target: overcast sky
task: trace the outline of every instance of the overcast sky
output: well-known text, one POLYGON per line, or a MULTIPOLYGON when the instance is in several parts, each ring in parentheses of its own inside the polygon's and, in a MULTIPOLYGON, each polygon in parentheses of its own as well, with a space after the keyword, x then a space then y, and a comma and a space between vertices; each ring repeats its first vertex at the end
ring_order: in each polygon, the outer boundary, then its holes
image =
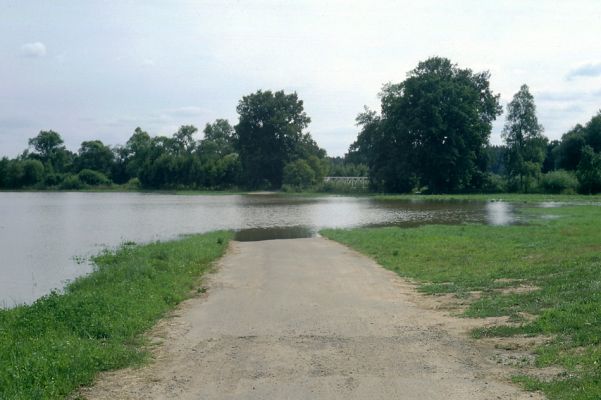
MULTIPOLYGON (((259 89, 297 91, 312 122, 309 129, 315 140, 332 155, 343 155, 356 136, 355 117, 366 106, 379 110, 378 93, 385 82, 401 82, 419 61, 435 55, 447 57, 462 67, 490 71, 492 90, 501 94, 504 105, 525 82, 535 96, 539 118, 548 137, 554 139, 576 124, 588 121, 601 107, 601 0, 430 1, 148 1, 66 1, 0 0, 0 155, 15 156, 27 147, 27 139, 48 128, 60 132, 69 149, 76 150, 83 140, 99 139, 110 145, 124 144, 138 125, 153 135, 171 135, 181 124, 193 124, 200 128, 219 117, 237 123, 236 106, 241 97, 259 89)), ((498 118, 491 140, 501 144, 500 131, 505 118, 498 118)))

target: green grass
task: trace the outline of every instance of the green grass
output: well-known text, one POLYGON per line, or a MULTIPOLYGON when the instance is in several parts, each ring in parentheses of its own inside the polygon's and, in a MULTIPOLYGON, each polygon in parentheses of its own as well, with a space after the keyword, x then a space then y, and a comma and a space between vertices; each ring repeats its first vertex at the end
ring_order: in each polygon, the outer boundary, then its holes
POLYGON ((531 322, 525 321, 518 325, 474 330, 474 336, 548 335, 552 338, 551 342, 536 348, 536 366, 561 365, 567 372, 565 377, 547 383, 525 376, 515 378, 527 388, 543 390, 550 399, 601 399, 601 206, 572 206, 558 208, 522 210, 532 219, 528 225, 516 226, 494 226, 472 225, 448 226, 425 226, 411 229, 385 228, 321 231, 323 235, 348 245, 373 258, 383 266, 420 283, 419 290, 429 294, 452 293, 467 297, 470 291, 482 291, 481 298, 473 301, 465 312, 466 317, 509 316, 517 322, 524 311, 537 317, 531 322), (540 289, 529 293, 504 293, 496 289, 527 284, 540 289), (556 218, 547 218, 551 213, 556 218))
POLYGON ((176 241, 135 246, 125 246, 114 252, 107 252, 95 257, 96 268, 94 272, 71 283, 63 294, 53 293, 40 299, 33 304, 0 311, 0 399, 62 399, 81 385, 91 384, 97 372, 119 368, 141 362, 147 357, 144 339, 141 334, 153 326, 158 319, 184 299, 191 296, 194 288, 198 287, 201 275, 210 269, 213 261, 222 255, 231 236, 230 232, 217 232, 208 234, 189 236, 176 241))
POLYGON ((495 194, 452 194, 432 195, 410 194, 374 194, 375 198, 381 200, 454 200, 477 201, 500 201, 530 203, 552 202, 573 203, 601 203, 601 194, 593 195, 580 195, 576 194, 572 195, 565 194, 534 194, 512 193, 499 193, 495 194))

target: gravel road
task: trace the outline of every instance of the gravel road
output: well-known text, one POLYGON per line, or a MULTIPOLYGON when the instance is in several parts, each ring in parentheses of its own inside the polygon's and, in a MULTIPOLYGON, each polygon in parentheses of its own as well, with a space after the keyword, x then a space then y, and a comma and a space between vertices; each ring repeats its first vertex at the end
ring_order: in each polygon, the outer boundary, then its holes
POLYGON ((415 300, 416 294, 404 281, 367 258, 337 243, 321 238, 251 242, 232 242, 228 252, 205 283, 208 287, 207 294, 183 302, 174 313, 160 322, 150 335, 156 343, 153 352, 155 359, 146 366, 103 374, 94 387, 82 390, 81 396, 88 399, 411 399, 445 400, 462 399, 541 399, 540 394, 524 392, 498 375, 498 368, 487 353, 480 349, 441 312, 421 307, 415 300))

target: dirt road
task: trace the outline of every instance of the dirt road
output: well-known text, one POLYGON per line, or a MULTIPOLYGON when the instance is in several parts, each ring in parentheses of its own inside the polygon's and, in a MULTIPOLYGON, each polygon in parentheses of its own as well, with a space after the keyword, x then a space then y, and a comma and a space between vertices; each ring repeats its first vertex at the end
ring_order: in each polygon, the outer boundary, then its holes
POLYGON ((415 399, 540 399, 538 394, 526 393, 500 379, 489 356, 476 348, 441 312, 424 309, 414 302, 415 295, 405 282, 368 259, 343 246, 321 238, 233 243, 230 251, 222 260, 218 271, 209 278, 207 295, 184 302, 173 316, 162 321, 151 335, 163 340, 155 350, 156 360, 142 368, 114 372, 104 375, 95 386, 81 393, 87 399, 415 399))

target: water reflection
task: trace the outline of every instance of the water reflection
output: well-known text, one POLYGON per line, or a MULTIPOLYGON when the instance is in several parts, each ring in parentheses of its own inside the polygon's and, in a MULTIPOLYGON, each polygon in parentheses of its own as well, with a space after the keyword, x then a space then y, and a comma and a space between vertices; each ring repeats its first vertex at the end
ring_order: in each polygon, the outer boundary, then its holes
POLYGON ((499 202, 439 201, 378 201, 370 198, 338 197, 294 197, 274 195, 217 196, 183 196, 135 193, 12 193, 2 192, 0 198, 0 307, 31 301, 55 288, 61 288, 68 280, 89 272, 90 266, 85 263, 80 265, 74 257, 88 257, 107 247, 114 247, 125 241, 145 242, 175 238, 179 235, 219 230, 236 230, 240 240, 252 240, 312 236, 320 229, 329 227, 340 228, 366 226, 393 226, 408 227, 426 224, 454 224, 467 223, 506 224, 516 222, 514 205, 499 202))

